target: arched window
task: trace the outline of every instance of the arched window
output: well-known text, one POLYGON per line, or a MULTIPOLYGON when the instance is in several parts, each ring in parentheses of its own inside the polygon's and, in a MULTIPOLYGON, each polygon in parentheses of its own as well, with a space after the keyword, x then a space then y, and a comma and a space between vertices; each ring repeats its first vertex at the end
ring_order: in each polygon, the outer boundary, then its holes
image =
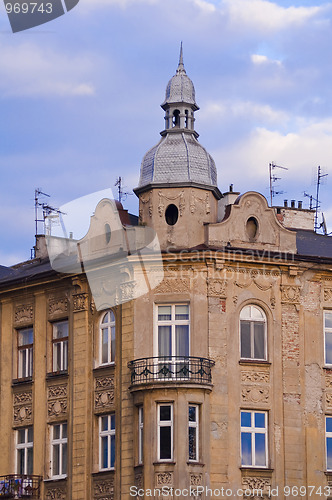
POLYGON ((266 335, 267 325, 266 316, 263 310, 257 306, 253 305, 247 305, 241 310, 240 317, 240 344, 241 358, 244 359, 267 360, 267 344, 266 335))
POLYGON ((108 310, 103 316, 100 324, 99 355, 100 365, 105 365, 114 362, 115 358, 115 316, 112 310, 108 310))
POLYGON ((180 126, 180 111, 176 109, 175 111, 174 109, 173 116, 173 127, 176 127, 180 126))

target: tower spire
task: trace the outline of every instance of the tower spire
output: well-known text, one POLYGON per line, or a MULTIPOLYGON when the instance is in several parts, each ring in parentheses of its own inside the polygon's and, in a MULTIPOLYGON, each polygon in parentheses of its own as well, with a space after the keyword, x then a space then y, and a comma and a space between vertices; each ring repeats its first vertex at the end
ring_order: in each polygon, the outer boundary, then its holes
POLYGON ((183 56, 183 43, 181 40, 180 51, 179 62, 176 74, 186 74, 185 67, 184 69, 183 56))

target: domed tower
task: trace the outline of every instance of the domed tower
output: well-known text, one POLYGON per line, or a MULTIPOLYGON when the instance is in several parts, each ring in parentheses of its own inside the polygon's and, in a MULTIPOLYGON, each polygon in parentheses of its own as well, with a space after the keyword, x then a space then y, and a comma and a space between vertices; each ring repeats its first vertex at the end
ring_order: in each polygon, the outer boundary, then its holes
POLYGON ((154 227, 157 232, 162 248, 190 248, 204 242, 204 223, 217 221, 217 209, 218 201, 222 196, 217 186, 217 175, 216 168, 213 158, 198 141, 198 133, 194 130, 195 113, 199 108, 196 102, 194 85, 186 73, 183 62, 183 52, 181 43, 180 59, 176 73, 167 84, 165 99, 161 106, 165 113, 165 130, 161 132, 161 139, 158 144, 149 150, 144 157, 141 166, 139 186, 134 190, 139 199, 139 213, 141 223, 154 227))

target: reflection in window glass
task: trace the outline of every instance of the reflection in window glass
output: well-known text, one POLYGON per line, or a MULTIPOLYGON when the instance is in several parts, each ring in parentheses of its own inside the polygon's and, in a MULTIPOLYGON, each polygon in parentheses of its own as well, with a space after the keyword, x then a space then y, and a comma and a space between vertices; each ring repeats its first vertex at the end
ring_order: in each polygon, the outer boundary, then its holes
POLYGON ((241 358, 246 359, 266 360, 267 356, 266 337, 266 318, 264 313, 258 306, 250 305, 245 307, 241 310, 240 317, 240 344, 241 358))
POLYGON ((249 411, 241 411, 241 462, 243 466, 267 467, 267 412, 249 411))

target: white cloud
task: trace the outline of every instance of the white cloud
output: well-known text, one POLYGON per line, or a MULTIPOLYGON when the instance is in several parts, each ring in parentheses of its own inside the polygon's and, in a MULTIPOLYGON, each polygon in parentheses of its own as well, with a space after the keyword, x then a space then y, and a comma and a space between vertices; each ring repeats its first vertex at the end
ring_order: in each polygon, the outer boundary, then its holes
POLYGON ((205 0, 194 0, 194 4, 198 7, 204 12, 209 14, 210 13, 214 13, 217 9, 215 5, 205 0))
POLYGON ((275 64, 281 66, 281 61, 279 60, 269 59, 267 56, 259 54, 252 54, 251 56, 251 60, 254 64, 258 65, 269 64, 275 64))
POLYGON ((230 118, 245 120, 257 120, 265 123, 284 124, 288 121, 289 117, 287 113, 281 110, 273 109, 270 105, 247 101, 239 101, 215 101, 206 103, 200 115, 200 120, 215 120, 219 119, 224 121, 230 118))
POLYGON ((24 43, 17 46, 9 45, 0 47, 0 62, 1 72, 0 89, 3 96, 29 96, 33 95, 42 96, 55 95, 59 96, 70 95, 74 96, 91 95, 95 94, 95 89, 90 80, 98 60, 90 55, 77 55, 73 57, 59 53, 50 48, 43 48, 33 43, 24 43))

